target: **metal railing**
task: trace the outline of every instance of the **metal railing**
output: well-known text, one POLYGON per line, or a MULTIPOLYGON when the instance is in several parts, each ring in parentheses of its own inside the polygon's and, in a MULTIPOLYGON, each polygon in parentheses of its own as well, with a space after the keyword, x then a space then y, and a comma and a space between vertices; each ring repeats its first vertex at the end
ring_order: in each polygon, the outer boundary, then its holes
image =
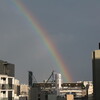
POLYGON ((14 85, 12 84, 0 84, 0 89, 14 89, 14 85))
POLYGON ((7 98, 0 98, 0 100, 14 100, 14 97, 9 97, 7 98))

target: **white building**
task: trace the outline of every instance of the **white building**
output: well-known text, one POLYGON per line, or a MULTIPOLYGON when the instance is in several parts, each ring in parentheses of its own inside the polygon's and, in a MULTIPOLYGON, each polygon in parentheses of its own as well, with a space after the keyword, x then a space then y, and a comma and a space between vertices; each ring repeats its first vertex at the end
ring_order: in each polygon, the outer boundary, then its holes
POLYGON ((88 85, 88 95, 92 95, 93 93, 93 85, 92 81, 77 81, 77 83, 83 83, 86 88, 88 85))
POLYGON ((0 100, 4 99, 7 100, 13 100, 14 96, 14 77, 11 77, 7 75, 0 75, 0 100))
POLYGON ((19 84, 19 80, 16 80, 15 77, 15 65, 7 62, 8 61, 4 61, 0 60, 0 100, 19 100, 19 96, 20 92, 19 90, 20 90, 19 84))

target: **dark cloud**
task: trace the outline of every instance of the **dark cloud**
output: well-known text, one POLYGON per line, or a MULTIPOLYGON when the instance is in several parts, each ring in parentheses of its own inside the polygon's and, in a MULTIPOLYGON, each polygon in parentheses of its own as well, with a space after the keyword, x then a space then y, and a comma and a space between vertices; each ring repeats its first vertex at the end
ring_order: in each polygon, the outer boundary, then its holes
MULTIPOLYGON (((66 64, 69 68, 71 73, 73 76, 75 81, 78 80, 91 80, 92 78, 92 70, 91 57, 91 53, 93 50, 98 48, 98 44, 100 35, 100 27, 99 29, 100 23, 100 1, 88 0, 81 1, 79 0, 55 0, 51 1, 43 0, 21 0, 30 11, 37 19, 40 23, 41 26, 48 31, 47 35, 48 34, 54 43, 56 45, 59 52, 62 56, 66 64)), ((36 33, 27 19, 23 14, 11 0, 9 2, 4 0, 0 0, 0 59, 2 60, 6 60, 11 63, 14 63, 16 66, 16 77, 21 80, 22 83, 27 82, 27 72, 28 70, 32 70, 39 81, 41 81, 48 78, 52 69, 59 71, 57 67, 54 62, 49 50, 48 49, 43 42, 43 41, 40 36, 36 33)))

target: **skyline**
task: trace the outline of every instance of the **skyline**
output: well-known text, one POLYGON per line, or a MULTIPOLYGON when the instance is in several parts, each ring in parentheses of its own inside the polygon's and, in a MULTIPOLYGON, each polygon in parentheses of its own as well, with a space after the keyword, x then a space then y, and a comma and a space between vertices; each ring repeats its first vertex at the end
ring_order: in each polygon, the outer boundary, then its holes
MULTIPOLYGON (((49 37, 53 42, 68 68, 75 81, 82 80, 92 80, 92 59, 91 55, 93 50, 98 49, 99 38, 100 34, 99 24, 100 18, 99 20, 100 14, 99 15, 100 6, 99 8, 100 1, 94 1, 92 0, 91 2, 87 1, 72 1, 74 0, 63 1, 57 0, 59 1, 48 1, 44 0, 42 1, 38 1, 34 0, 34 1, 21 0, 22 2, 37 20, 40 24, 47 32, 47 34, 49 37)), ((12 0, 8 1, 5 1, 1 0, 0 3, 1 10, 0 11, 0 16, 1 14, 0 21, 1 21, 0 28, 1 31, 0 36, 0 44, 1 48, 0 53, 1 60, 5 60, 11 63, 15 63, 15 72, 16 72, 15 76, 23 83, 27 82, 26 78, 29 77, 27 71, 32 70, 37 80, 41 81, 48 78, 51 73, 52 70, 56 70, 58 72, 60 71, 51 58, 51 56, 46 47, 36 35, 30 24, 20 11, 18 9, 15 5, 12 0)))

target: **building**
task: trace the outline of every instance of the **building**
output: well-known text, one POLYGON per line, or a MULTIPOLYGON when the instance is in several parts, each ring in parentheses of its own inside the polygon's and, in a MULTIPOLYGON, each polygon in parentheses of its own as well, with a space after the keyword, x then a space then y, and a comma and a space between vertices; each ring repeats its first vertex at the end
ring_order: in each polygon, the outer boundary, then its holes
POLYGON ((14 98, 14 74, 15 76, 14 68, 14 64, 11 64, 7 62, 3 61, 0 60, 0 100, 5 100, 3 99, 8 100, 13 100, 14 98))
POLYGON ((11 77, 15 77, 15 68, 14 64, 9 63, 6 61, 4 61, 0 60, 0 74, 2 75, 6 75, 11 77))
POLYGON ((29 93, 29 86, 25 84, 20 84, 20 91, 19 100, 28 100, 29 96, 28 97, 29 93))
POLYGON ((34 84, 30 87, 29 94, 29 100, 34 100, 32 99, 37 100, 66 100, 66 98, 70 98, 67 100, 73 100, 73 98, 86 98, 87 94, 87 90, 82 82, 80 83, 62 83, 62 81, 61 74, 57 73, 56 75, 55 73, 55 81, 51 82, 47 82, 47 81, 43 83, 32 83, 34 84))
POLYGON ((77 81, 77 83, 83 83, 85 87, 88 87, 88 96, 92 96, 93 94, 93 82, 91 81, 77 81))
POLYGON ((18 79, 15 79, 15 65, 7 62, 8 61, 4 61, 0 60, 0 100, 28 100, 28 92, 29 88, 28 85, 22 84, 20 86, 20 83, 18 79))
POLYGON ((12 77, 5 75, 0 75, 0 99, 2 99, 13 100, 14 96, 14 77, 12 77))
POLYGON ((20 85, 19 80, 15 79, 14 84, 14 98, 15 100, 19 100, 20 90, 20 85))
POLYGON ((93 94, 94 100, 100 100, 100 92, 99 94, 100 90, 100 50, 96 50, 92 52, 92 61, 93 75, 93 94))

